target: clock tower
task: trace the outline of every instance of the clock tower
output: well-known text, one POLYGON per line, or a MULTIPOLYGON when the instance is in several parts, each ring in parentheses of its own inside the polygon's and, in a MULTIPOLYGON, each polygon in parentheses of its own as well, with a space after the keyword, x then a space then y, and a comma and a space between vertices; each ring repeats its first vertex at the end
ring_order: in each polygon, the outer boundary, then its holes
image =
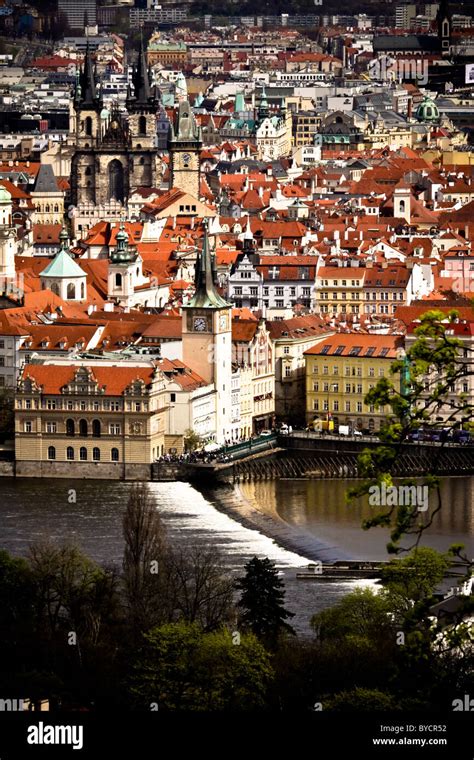
POLYGON ((170 189, 178 188, 196 198, 200 197, 200 153, 202 146, 201 128, 197 126, 189 101, 183 101, 179 106, 176 126, 171 126, 169 135, 170 175, 170 189))
POLYGON ((217 277, 215 255, 211 252, 206 228, 202 250, 197 258, 195 276, 195 292, 191 300, 182 308, 183 328, 183 362, 197 372, 207 383, 215 385, 216 399, 216 439, 218 443, 223 443, 225 439, 231 437, 231 388, 232 366, 232 339, 231 306, 217 291, 217 277))

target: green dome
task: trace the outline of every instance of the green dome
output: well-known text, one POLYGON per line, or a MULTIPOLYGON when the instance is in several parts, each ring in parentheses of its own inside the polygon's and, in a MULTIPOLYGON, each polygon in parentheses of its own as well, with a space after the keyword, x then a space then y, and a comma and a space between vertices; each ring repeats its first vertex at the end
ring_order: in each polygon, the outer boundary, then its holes
POLYGON ((7 204, 11 203, 12 197, 10 193, 6 190, 4 186, 0 185, 0 203, 7 204))
POLYGON ((427 96, 425 96, 423 100, 418 107, 416 113, 416 119, 421 122, 438 122, 440 118, 439 110, 437 106, 434 101, 427 96))

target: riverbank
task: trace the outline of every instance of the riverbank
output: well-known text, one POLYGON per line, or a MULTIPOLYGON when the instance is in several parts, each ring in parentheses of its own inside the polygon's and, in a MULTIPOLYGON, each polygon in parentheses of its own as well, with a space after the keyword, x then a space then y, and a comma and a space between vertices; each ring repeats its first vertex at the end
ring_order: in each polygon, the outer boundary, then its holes
POLYGON ((321 561, 325 563, 330 563, 340 560, 353 559, 352 555, 337 546, 326 543, 307 532, 286 523, 270 505, 261 505, 257 508, 244 495, 239 485, 231 486, 222 485, 211 488, 198 487, 201 493, 215 508, 233 518, 245 527, 259 532, 271 539, 278 545, 311 561, 321 561))

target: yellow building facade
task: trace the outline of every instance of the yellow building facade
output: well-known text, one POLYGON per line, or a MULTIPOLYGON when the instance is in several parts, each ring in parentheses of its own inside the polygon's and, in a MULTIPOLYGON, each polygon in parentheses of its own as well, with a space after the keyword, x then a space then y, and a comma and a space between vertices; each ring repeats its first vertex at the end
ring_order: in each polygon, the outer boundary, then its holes
POLYGON ((308 426, 325 427, 332 422, 336 430, 339 425, 348 425, 350 429, 371 432, 379 430, 391 409, 382 407, 376 408, 365 403, 365 398, 370 389, 374 387, 381 378, 390 377, 397 385, 398 377, 390 375, 390 367, 403 348, 403 339, 398 336, 360 334, 356 333, 347 334, 339 333, 320 342, 305 352, 306 368, 306 419, 308 426))

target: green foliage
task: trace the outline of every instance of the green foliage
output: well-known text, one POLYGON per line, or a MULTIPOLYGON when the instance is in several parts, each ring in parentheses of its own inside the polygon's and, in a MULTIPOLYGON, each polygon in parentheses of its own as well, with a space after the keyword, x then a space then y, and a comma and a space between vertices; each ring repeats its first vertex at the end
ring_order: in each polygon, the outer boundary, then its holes
POLYGON ((390 606, 386 598, 368 588, 358 588, 346 596, 337 604, 314 615, 311 620, 311 625, 321 643, 330 642, 335 643, 343 641, 354 644, 367 643, 376 647, 382 641, 393 634, 393 625, 390 615, 390 606))
POLYGON ((191 429, 187 429, 185 432, 184 443, 186 452, 192 452, 198 449, 202 448, 202 438, 196 432, 191 429))
POLYGON ((253 634, 242 634, 238 644, 234 644, 232 636, 226 629, 206 634, 195 624, 181 622, 157 627, 145 635, 146 643, 139 655, 134 670, 131 692, 138 706, 147 709, 155 702, 160 710, 190 710, 194 711, 215 710, 250 710, 262 707, 265 703, 265 694, 273 675, 268 654, 253 634))
POLYGON ((396 711, 401 709, 399 701, 392 694, 376 689, 370 689, 357 687, 349 691, 343 691, 335 695, 323 703, 324 709, 333 712, 348 712, 352 713, 356 712, 375 712, 396 711))
POLYGON ((283 604, 285 595, 284 584, 273 564, 268 558, 261 560, 255 557, 245 565, 246 575, 237 581, 236 588, 242 592, 237 606, 241 610, 240 621, 244 628, 251 631, 270 646, 275 646, 280 636, 284 633, 294 633, 294 629, 285 621, 292 618, 294 614, 286 610, 283 604))
POLYGON ((434 592, 443 579, 450 564, 446 556, 433 549, 426 547, 419 547, 414 553, 400 560, 392 560, 382 572, 382 582, 385 588, 385 594, 394 612, 407 612, 416 604, 432 601, 434 592))

